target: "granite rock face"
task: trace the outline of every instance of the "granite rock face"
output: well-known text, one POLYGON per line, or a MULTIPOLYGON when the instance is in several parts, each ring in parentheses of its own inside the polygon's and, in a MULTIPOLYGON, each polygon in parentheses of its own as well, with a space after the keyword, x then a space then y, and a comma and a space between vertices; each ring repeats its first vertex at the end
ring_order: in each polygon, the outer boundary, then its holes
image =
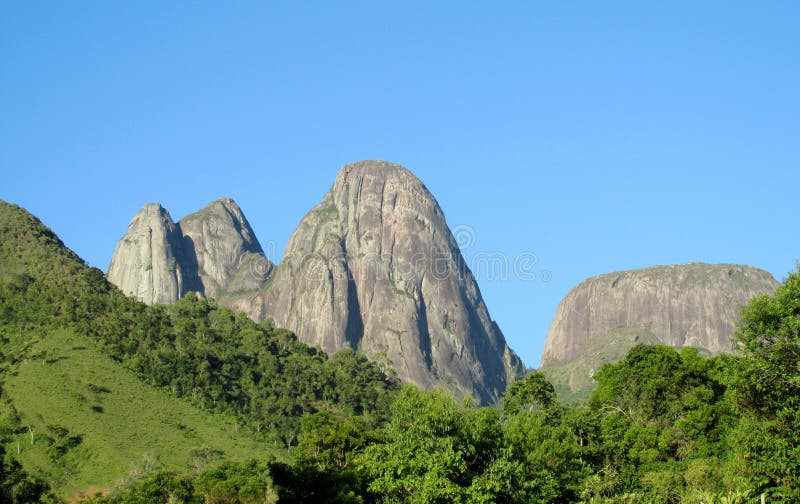
POLYGON ((166 210, 158 204, 147 204, 132 220, 126 233, 118 243, 107 274, 108 279, 127 294, 134 296, 148 304, 172 304, 190 291, 207 296, 217 296, 225 292, 258 289, 265 283, 274 266, 265 256, 248 222, 235 201, 226 198, 215 201, 200 211, 190 215, 175 224, 166 210))
POLYGON ((714 354, 733 351, 731 338, 739 318, 739 307, 756 294, 772 292, 777 283, 769 272, 746 266, 721 264, 717 265, 693 263, 679 266, 664 266, 608 274, 588 279, 572 290, 560 304, 548 334, 542 358, 542 365, 571 360, 581 353, 587 342, 611 330, 622 328, 647 328, 663 344, 677 348, 689 346, 705 349, 714 354))
POLYGON ((233 298, 229 303, 257 320, 272 318, 278 326, 294 330, 302 341, 331 353, 349 347, 389 361, 401 379, 429 388, 443 386, 459 396, 471 395, 483 404, 497 400, 509 383, 524 374, 524 367, 491 319, 477 285, 454 240, 439 205, 421 181, 404 167, 380 161, 365 161, 345 166, 320 204, 307 213, 288 243, 283 259, 263 292, 233 298))
POLYGON ((193 283, 184 268, 185 258, 183 254, 182 235, 165 208, 155 202, 144 206, 132 219, 125 234, 118 243, 107 274, 109 280, 127 294, 135 297, 148 304, 160 303, 164 304, 176 302, 186 291, 187 285, 193 283))
MULTIPOLYGON (((541 363, 542 371, 572 365, 569 378, 573 391, 590 382, 590 376, 610 359, 623 357, 627 350, 638 342, 657 343, 678 348, 689 346, 711 355, 734 350, 732 338, 739 316, 740 307, 756 294, 771 293, 777 284, 771 273, 752 267, 739 265, 690 263, 685 265, 663 266, 606 274, 586 280, 569 292, 559 305, 547 337, 541 363), (580 363, 592 362, 592 369, 582 369, 580 363)), ((555 382, 557 373, 548 377, 555 382)))
POLYGON ((182 233, 184 250, 193 251, 187 256, 195 262, 189 266, 196 272, 202 284, 202 292, 207 296, 218 298, 224 292, 259 289, 270 275, 274 265, 266 259, 263 250, 242 211, 232 199, 224 198, 211 203, 203 209, 180 220, 179 227, 182 233))

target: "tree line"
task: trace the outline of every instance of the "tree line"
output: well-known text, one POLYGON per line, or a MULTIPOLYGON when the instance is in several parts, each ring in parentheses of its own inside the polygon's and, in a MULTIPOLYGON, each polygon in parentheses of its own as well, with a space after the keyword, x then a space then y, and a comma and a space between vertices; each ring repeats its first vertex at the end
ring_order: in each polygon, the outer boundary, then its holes
MULTIPOLYGON (((539 371, 511 385, 499 405, 479 408, 470 399, 459 401, 445 391, 424 391, 408 385, 395 394, 381 421, 369 423, 364 417, 329 408, 307 413, 301 419, 291 464, 269 462, 261 469, 268 479, 250 499, 240 496, 217 502, 311 502, 368 503, 578 502, 585 503, 735 503, 758 502, 762 493, 768 502, 796 502, 800 501, 800 285, 800 270, 791 274, 772 296, 756 296, 742 312, 743 323, 737 334, 742 354, 703 358, 692 348, 638 345, 621 362, 605 365, 595 378, 599 384, 585 407, 560 405, 553 387, 539 371)), ((109 502, 131 502, 129 493, 110 498, 109 502)), ((208 498, 196 489, 194 499, 208 498)))

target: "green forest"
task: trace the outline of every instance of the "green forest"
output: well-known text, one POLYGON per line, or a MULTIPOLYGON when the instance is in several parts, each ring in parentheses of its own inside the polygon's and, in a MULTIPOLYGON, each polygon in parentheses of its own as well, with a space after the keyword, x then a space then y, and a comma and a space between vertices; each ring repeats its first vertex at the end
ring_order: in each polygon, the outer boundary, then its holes
POLYGON ((598 386, 585 405, 564 405, 542 373, 534 371, 511 385, 500 403, 485 408, 442 391, 426 391, 399 383, 388 367, 351 350, 329 356, 298 341, 291 332, 249 319, 191 294, 172 306, 148 306, 125 296, 63 245, 53 232, 21 208, 3 202, 0 207, 0 378, 0 502, 189 503, 337 502, 492 503, 706 503, 787 502, 800 502, 800 270, 791 273, 773 295, 755 297, 743 310, 737 335, 741 353, 705 358, 692 348, 637 345, 620 362, 605 365, 595 376, 598 386))

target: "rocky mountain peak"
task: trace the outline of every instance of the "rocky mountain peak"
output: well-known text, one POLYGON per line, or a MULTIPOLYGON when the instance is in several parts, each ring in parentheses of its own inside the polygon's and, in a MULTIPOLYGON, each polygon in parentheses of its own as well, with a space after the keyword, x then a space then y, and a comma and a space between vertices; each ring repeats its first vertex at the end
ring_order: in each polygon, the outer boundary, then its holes
POLYGON ((333 192, 337 192, 337 188, 341 188, 347 186, 358 186, 364 178, 383 181, 393 181, 396 183, 413 187, 418 190, 423 190, 430 195, 422 182, 409 170, 401 165, 379 160, 366 160, 356 162, 346 165, 338 172, 334 186, 333 192))
POLYGON ((278 268, 267 260, 245 216, 234 201, 223 197, 175 224, 166 219, 157 234, 166 238, 155 240, 141 238, 150 235, 137 223, 118 244, 108 279, 147 302, 173 302, 189 290, 200 292, 257 320, 273 319, 277 325, 294 331, 301 340, 331 353, 350 347, 393 366, 400 378, 428 388, 443 386, 459 396, 471 395, 485 405, 501 397, 509 383, 524 374, 524 365, 509 347, 497 325, 492 321, 476 283, 461 254, 435 198, 415 175, 402 166, 382 161, 363 161, 343 166, 323 200, 304 217, 290 239, 278 268), (159 294, 168 286, 154 287, 154 281, 140 271, 148 268, 172 274, 173 281, 169 297, 159 294), (164 259, 145 263, 144 256, 164 259))
POLYGON ((181 244, 182 236, 167 210, 157 203, 147 203, 132 219, 125 234, 118 243, 108 271, 108 279, 125 292, 148 304, 161 303, 175 303, 182 295, 186 287, 186 277, 181 264, 185 261, 181 244))
POLYGON ((223 198, 213 202, 198 212, 185 217, 178 223, 174 223, 167 210, 158 203, 148 203, 133 217, 126 233, 118 243, 108 271, 108 279, 126 293, 134 296, 146 303, 174 303, 189 291, 209 296, 218 296, 226 290, 230 291, 259 289, 264 283, 275 266, 265 257, 253 230, 238 205, 231 198, 223 198))
POLYGON ((160 216, 165 217, 171 221, 172 220, 167 210, 159 203, 155 202, 144 204, 142 208, 136 216, 160 216))
POLYGON ((182 218, 178 225, 183 235, 184 249, 194 251, 188 256, 194 261, 189 266, 198 276, 202 284, 202 291, 206 296, 218 297, 226 290, 253 290, 261 287, 271 271, 274 265, 265 258, 262 248, 245 216, 235 201, 229 198, 222 198, 211 203, 199 211, 182 218), (261 268, 260 273, 256 274, 253 268, 258 263, 261 268))
POLYGON ((475 281, 454 241, 438 203, 417 177, 403 167, 382 161, 363 161, 345 166, 339 173, 332 188, 304 218, 287 245, 286 252, 268 287, 260 295, 240 297, 231 303, 256 319, 273 318, 278 325, 295 331, 301 340, 330 352, 350 347, 389 361, 402 379, 427 387, 444 386, 461 396, 470 395, 487 404, 502 395, 508 382, 521 375, 525 367, 507 345, 502 334, 493 323, 475 281))

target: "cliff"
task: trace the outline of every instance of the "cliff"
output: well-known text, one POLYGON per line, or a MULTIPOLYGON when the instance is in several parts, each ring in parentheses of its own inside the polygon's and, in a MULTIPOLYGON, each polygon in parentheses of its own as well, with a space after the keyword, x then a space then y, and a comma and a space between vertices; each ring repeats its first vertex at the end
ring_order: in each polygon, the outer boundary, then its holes
POLYGON ((304 343, 321 346, 327 353, 350 347, 373 357, 388 359, 400 378, 428 388, 443 386, 459 396, 471 395, 483 403, 490 403, 503 394, 508 383, 524 373, 524 366, 506 343, 501 331, 492 321, 476 283, 453 238, 438 203, 418 178, 399 165, 378 161, 365 161, 343 167, 333 186, 318 205, 308 213, 290 239, 284 257, 264 292, 232 300, 232 305, 257 319, 273 318, 278 325, 293 330, 304 343))
POLYGON ((639 270, 611 273, 588 279, 570 291, 559 305, 548 334, 541 362, 541 369, 555 382, 568 382, 570 390, 574 392, 591 384, 591 375, 604 364, 623 357, 629 348, 638 343, 657 343, 679 348, 686 346, 695 347, 710 355, 734 351, 732 336, 739 319, 739 308, 756 294, 772 292, 777 283, 770 273, 753 267, 739 265, 690 263, 685 265, 659 266, 639 270))

